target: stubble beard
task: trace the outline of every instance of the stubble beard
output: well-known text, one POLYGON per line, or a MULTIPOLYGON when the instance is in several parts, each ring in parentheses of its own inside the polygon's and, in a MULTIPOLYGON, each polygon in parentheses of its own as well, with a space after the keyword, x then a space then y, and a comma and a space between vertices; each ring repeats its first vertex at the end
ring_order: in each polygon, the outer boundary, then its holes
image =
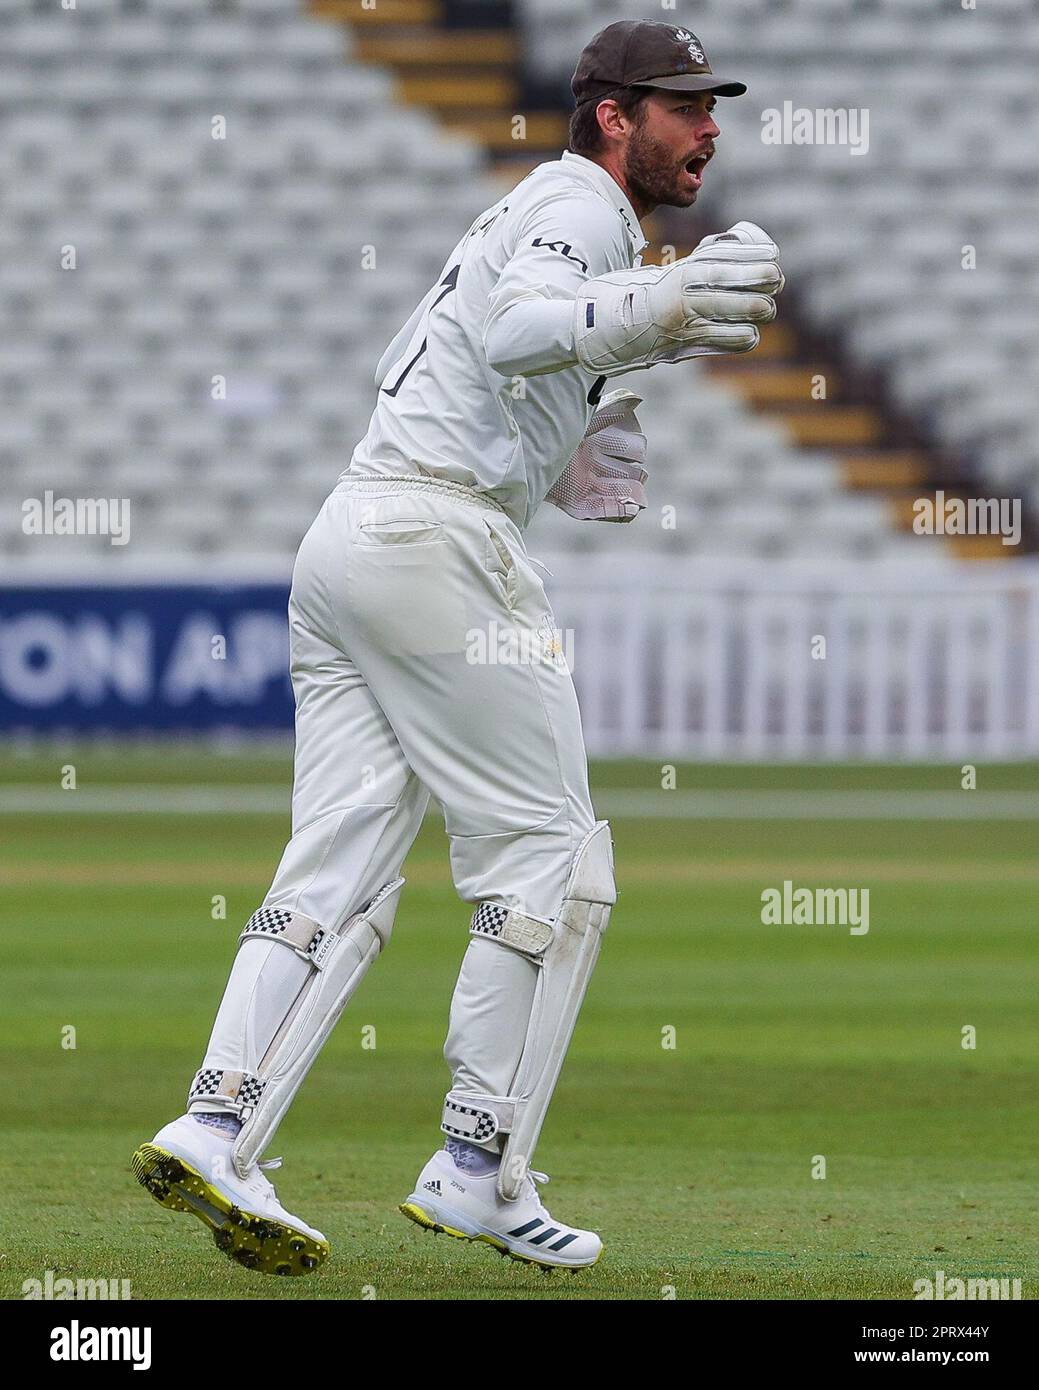
POLYGON ((627 147, 624 170, 626 185, 637 201, 649 209, 662 205, 688 208, 696 201, 698 190, 686 191, 679 188, 679 177, 685 166, 675 162, 675 157, 666 145, 649 134, 643 125, 635 129, 627 147))

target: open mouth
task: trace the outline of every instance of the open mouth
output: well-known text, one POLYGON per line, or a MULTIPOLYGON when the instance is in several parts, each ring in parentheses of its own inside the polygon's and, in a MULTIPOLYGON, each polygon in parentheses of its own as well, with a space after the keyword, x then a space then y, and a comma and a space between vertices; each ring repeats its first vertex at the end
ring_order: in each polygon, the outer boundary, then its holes
POLYGON ((698 188, 702 183, 704 171, 712 156, 708 154, 694 157, 685 163, 685 169, 693 178, 698 188))

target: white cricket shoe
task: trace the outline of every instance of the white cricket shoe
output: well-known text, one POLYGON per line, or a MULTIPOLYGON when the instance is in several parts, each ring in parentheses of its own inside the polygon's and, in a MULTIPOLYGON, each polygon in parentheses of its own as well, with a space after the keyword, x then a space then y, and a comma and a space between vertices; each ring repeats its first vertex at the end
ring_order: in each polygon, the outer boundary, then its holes
POLYGON ((132 1155, 133 1174, 155 1200, 170 1210, 190 1212, 212 1229, 216 1246, 239 1265, 268 1274, 301 1275, 319 1267, 330 1253, 324 1235, 284 1209, 263 1170, 279 1166, 280 1158, 254 1165, 245 1179, 239 1177, 231 1158, 232 1138, 186 1114, 162 1128, 151 1142, 143 1145, 132 1155))
POLYGON ((559 1268, 576 1269, 594 1265, 602 1252, 602 1242, 596 1233, 573 1227, 552 1218, 540 1200, 536 1184, 549 1182, 545 1174, 530 1171, 518 1199, 507 1203, 496 1191, 496 1172, 475 1176, 460 1168, 446 1150, 440 1150, 431 1157, 419 1176, 414 1190, 398 1210, 423 1228, 467 1240, 487 1242, 503 1255, 547 1269, 559 1268))

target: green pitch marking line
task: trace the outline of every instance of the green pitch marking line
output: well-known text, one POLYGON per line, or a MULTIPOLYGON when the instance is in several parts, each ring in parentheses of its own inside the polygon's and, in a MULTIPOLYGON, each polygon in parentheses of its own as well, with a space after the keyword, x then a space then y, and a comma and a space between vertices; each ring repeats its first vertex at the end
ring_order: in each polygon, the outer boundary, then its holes
MULTIPOLYGON (((594 797, 599 815, 652 819, 773 821, 777 820, 972 821, 1039 820, 1039 792, 1023 791, 791 790, 743 790, 669 791, 603 788, 594 797)), ((222 786, 139 784, 81 787, 73 792, 31 784, 14 784, 0 789, 0 814, 124 814, 193 815, 221 814, 266 815, 288 813, 290 805, 290 785, 286 784, 222 786)))

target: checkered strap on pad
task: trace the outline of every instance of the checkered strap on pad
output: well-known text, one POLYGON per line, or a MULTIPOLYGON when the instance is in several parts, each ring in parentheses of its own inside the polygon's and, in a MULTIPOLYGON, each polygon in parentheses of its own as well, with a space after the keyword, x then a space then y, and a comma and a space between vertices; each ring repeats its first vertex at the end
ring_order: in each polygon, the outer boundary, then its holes
POLYGON ((282 907, 264 905, 252 914, 241 933, 240 940, 259 937, 275 940, 290 947, 300 956, 321 969, 328 950, 336 938, 307 916, 282 907))
POLYGON ((515 1102, 507 1097, 478 1096, 454 1092, 449 1092, 445 1100, 440 1128, 446 1134, 475 1143, 485 1143, 499 1133, 508 1133, 513 1121, 515 1108, 515 1102))
POLYGON ((258 1102, 267 1083, 254 1074, 238 1071, 204 1068, 197 1072, 189 1092, 188 1105, 198 1101, 221 1102, 224 1108, 243 1117, 249 1114, 258 1102))
POLYGON ((552 925, 492 902, 485 902, 478 907, 472 918, 470 929, 472 935, 488 937, 530 956, 541 956, 551 941, 553 934, 552 925))

